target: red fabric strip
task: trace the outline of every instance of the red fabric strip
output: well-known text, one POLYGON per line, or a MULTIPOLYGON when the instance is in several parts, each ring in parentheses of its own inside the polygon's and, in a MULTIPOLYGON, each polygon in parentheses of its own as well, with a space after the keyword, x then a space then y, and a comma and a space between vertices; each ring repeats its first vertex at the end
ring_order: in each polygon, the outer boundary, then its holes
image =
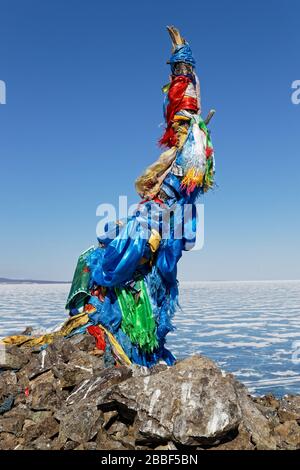
POLYGON ((104 351, 105 351, 106 345, 105 337, 104 335, 104 331, 98 326, 88 326, 87 329, 89 333, 90 334, 95 337, 96 341, 96 345, 97 349, 104 351))

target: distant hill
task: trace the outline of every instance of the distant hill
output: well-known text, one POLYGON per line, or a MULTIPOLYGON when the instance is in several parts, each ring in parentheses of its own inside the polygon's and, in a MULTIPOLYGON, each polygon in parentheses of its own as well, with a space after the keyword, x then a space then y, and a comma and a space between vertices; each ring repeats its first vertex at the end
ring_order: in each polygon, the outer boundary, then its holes
POLYGON ((21 284, 19 283, 26 284, 68 284, 71 282, 67 281, 55 281, 41 280, 21 279, 17 279, 1 278, 0 276, 0 284, 21 284))

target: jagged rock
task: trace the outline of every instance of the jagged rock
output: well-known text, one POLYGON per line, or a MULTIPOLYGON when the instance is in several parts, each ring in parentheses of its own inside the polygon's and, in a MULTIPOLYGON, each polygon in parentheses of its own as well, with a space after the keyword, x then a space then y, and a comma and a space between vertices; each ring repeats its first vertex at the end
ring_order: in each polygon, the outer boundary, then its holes
POLYGON ((81 444, 77 447, 76 446, 74 450, 96 450, 97 448, 97 446, 95 442, 89 442, 81 444))
POLYGON ((264 405, 259 402, 254 401, 255 404, 257 408, 263 415, 268 421, 270 428, 273 429, 278 425, 280 424, 280 419, 279 419, 277 410, 269 406, 264 405))
POLYGON ((53 364, 52 359, 49 354, 49 353, 46 348, 38 354, 34 355, 32 359, 25 367, 23 371, 23 372, 30 381, 39 375, 48 371, 52 368, 53 364))
POLYGON ((211 450, 255 450, 255 446, 254 445, 251 441, 251 436, 247 430, 245 429, 243 425, 240 425, 239 427, 237 436, 233 438, 233 439, 226 442, 221 443, 217 446, 210 449, 211 450))
POLYGON ((51 368, 53 372, 55 377, 59 379, 62 388, 67 388, 74 387, 83 381, 92 377, 93 377, 97 370, 103 369, 104 365, 103 361, 83 351, 79 351, 74 354, 70 362, 66 363, 60 363, 51 368))
POLYGON ((21 369, 24 365, 28 363, 30 359, 30 352, 26 351, 21 351, 21 349, 16 346, 6 346, 5 349, 5 354, 1 354, 2 363, 1 361, 0 364, 0 369, 7 370, 17 370, 21 369))
POLYGON ((103 416, 103 428, 106 428, 115 421, 118 416, 118 412, 115 410, 111 411, 109 411, 104 413, 103 416))
POLYGON ((161 445, 157 447, 155 447, 154 451, 160 450, 164 451, 173 450, 177 450, 177 448, 171 440, 170 442, 169 442, 165 445, 161 445))
POLYGON ((25 435, 27 434, 27 431, 30 427, 35 425, 35 422, 33 420, 29 419, 25 419, 24 424, 22 430, 22 434, 25 435))
POLYGON ((94 350, 95 346, 95 341, 94 337, 88 334, 85 334, 81 335, 75 335, 69 339, 70 343, 75 346, 77 350, 81 350, 87 352, 91 352, 94 350))
POLYGON ((242 419, 241 421, 251 437, 251 440, 255 445, 258 450, 276 450, 276 442, 274 438, 271 434, 270 426, 266 418, 254 404, 245 387, 240 383, 232 378, 234 380, 236 393, 237 393, 238 403, 241 411, 242 419))
POLYGON ((281 399, 279 403, 278 414, 281 423, 288 420, 293 420, 300 421, 300 398, 299 396, 295 396, 287 395, 281 399))
POLYGON ((33 327, 29 326, 27 326, 21 333, 21 335, 30 336, 33 332, 33 327))
POLYGON ((11 371, 5 371, 0 374, 0 395, 4 395, 8 396, 8 395, 12 394, 14 395, 17 391, 17 377, 15 372, 11 371))
POLYGON ((36 410, 49 410, 54 411, 61 407, 64 400, 64 397, 62 393, 59 389, 59 385, 54 377, 52 371, 48 371, 41 375, 40 375, 30 382, 29 394, 29 398, 28 402, 31 409, 36 410))
POLYGON ((25 406, 21 404, 21 405, 16 406, 9 411, 8 411, 3 415, 5 418, 12 417, 23 417, 24 419, 24 420, 30 416, 30 410, 25 406))
POLYGON ((212 445, 221 441, 225 435, 237 429, 240 423, 244 424, 257 448, 275 448, 275 441, 270 434, 270 430, 267 419, 259 411, 248 396, 245 388, 235 380, 233 376, 223 374, 215 363, 204 357, 195 356, 179 363, 173 367, 153 375, 133 378, 115 387, 111 396, 121 407, 119 412, 124 414, 128 411, 133 411, 137 413, 136 424, 142 440, 142 436, 154 441, 172 441, 187 445, 212 445))
POLYGON ((61 404, 58 395, 57 397, 55 386, 51 383, 46 383, 44 384, 39 384, 33 391, 31 397, 31 408, 35 410, 54 410, 59 408, 61 404))
POLYGON ((21 443, 22 441, 13 434, 4 432, 0 432, 0 450, 11 450, 16 449, 14 448, 21 443))
POLYGON ((10 417, 5 417, 5 416, 0 419, 0 435, 3 433, 9 433, 13 434, 17 436, 20 436, 24 424, 25 418, 23 415, 18 415, 10 417))
POLYGON ((164 371, 168 369, 168 366, 164 364, 158 364, 152 367, 153 368, 148 368, 143 366, 139 366, 134 364, 131 366, 132 372, 132 376, 135 377, 139 377, 144 376, 144 377, 158 373, 164 371))
MULTIPOLYGON (((24 368, 23 373, 29 380, 31 380, 44 373, 50 370, 54 367, 69 361, 73 354, 78 353, 78 349, 74 343, 69 340, 62 338, 58 337, 49 345, 44 349, 37 354, 32 357, 28 365, 24 368)), ((23 353, 27 348, 22 348, 23 353)))
POLYGON ((30 412, 26 407, 18 406, 7 412, 0 417, 0 438, 1 440, 6 433, 19 437, 22 435, 22 431, 24 424, 25 420, 30 412))
POLYGON ((107 401, 112 401, 107 399, 112 386, 117 384, 131 377, 132 373, 131 369, 127 367, 123 367, 115 368, 113 367, 95 372, 93 378, 85 380, 72 391, 66 401, 66 405, 73 407, 76 403, 78 405, 82 403, 87 404, 87 403, 97 405, 97 406, 103 404, 107 401))
POLYGON ((100 428, 103 421, 102 413, 98 410, 96 406, 92 406, 88 404, 77 406, 63 417, 60 423, 59 435, 61 439, 69 439, 79 443, 83 443, 88 441, 95 437, 100 428))
POLYGON ((64 450, 74 450, 79 447, 79 446, 78 442, 70 441, 68 441, 64 444, 63 449, 64 450))
POLYGON ((64 362, 68 362, 72 356, 78 349, 74 343, 68 339, 58 337, 48 346, 46 350, 51 360, 53 365, 61 361, 64 362))
POLYGON ((134 436, 126 435, 122 435, 122 433, 117 433, 116 435, 112 436, 112 439, 123 445, 124 445, 125 448, 132 450, 134 450, 136 446, 135 438, 134 436))
MULTIPOLYGON (((36 425, 33 421, 33 424, 26 427, 26 433, 24 433, 25 438, 27 442, 32 441, 36 439, 41 436, 47 438, 51 438, 58 434, 59 429, 59 425, 57 421, 52 417, 47 417, 42 421, 37 424, 36 425)), ((24 427, 23 430, 24 432, 24 427)))
POLYGON ((277 443, 278 449, 295 450, 300 450, 300 427, 296 421, 292 420, 293 421, 286 421, 285 423, 281 424, 274 429, 274 433, 277 443))
POLYGON ((278 400, 273 394, 269 394, 261 397, 254 397, 253 400, 255 403, 263 406, 267 408, 272 408, 270 409, 276 410, 279 408, 280 404, 280 400, 278 400))
POLYGON ((29 419, 33 421, 33 423, 38 424, 45 420, 47 418, 51 417, 53 412, 51 411, 34 411, 30 410, 30 414, 28 416, 29 419))
POLYGON ((124 409, 119 411, 126 414, 126 409, 135 411, 137 415, 137 425, 140 433, 156 440, 168 441, 173 440, 185 445, 197 445, 201 443, 212 443, 230 431, 237 428, 241 420, 241 414, 237 399, 233 381, 228 379, 212 361, 203 357, 195 356, 179 363, 173 367, 150 376, 132 378, 114 388, 111 397, 124 409))
POLYGON ((56 378, 60 379, 61 388, 70 388, 74 387, 83 381, 83 380, 91 378, 93 375, 93 369, 89 367, 78 366, 73 364, 64 364, 64 363, 59 366, 54 366, 52 370, 56 378))
POLYGON ((24 450, 51 450, 53 445, 53 441, 50 439, 44 436, 41 436, 39 437, 33 441, 32 441, 30 445, 26 445, 24 446, 24 450))
POLYGON ((101 431, 97 433, 96 444, 96 449, 99 450, 128 450, 128 448, 126 447, 120 442, 114 440, 109 436, 108 436, 106 432, 101 431))
POLYGON ((117 435, 117 434, 121 437, 122 435, 122 437, 128 434, 128 430, 127 426, 123 423, 119 421, 115 421, 107 430, 107 434, 112 435, 117 435))

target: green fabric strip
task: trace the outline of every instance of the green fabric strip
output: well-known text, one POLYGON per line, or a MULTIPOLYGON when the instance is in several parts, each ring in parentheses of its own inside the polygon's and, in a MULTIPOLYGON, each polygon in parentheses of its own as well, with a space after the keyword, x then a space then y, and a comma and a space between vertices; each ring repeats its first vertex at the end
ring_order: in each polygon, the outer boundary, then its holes
POLYGON ((76 308, 79 309, 83 307, 87 296, 90 296, 89 288, 90 274, 89 270, 86 265, 87 258, 94 249, 94 247, 91 247, 79 256, 71 287, 67 301, 66 305, 66 309, 76 308))
MULTIPOLYGON (((210 157, 210 159, 207 159, 204 179, 203 186, 204 190, 206 191, 214 186, 214 174, 213 165, 213 161, 210 157)), ((202 118, 201 119, 199 123, 199 127, 205 132, 206 136, 207 147, 213 148, 212 143, 210 135, 210 133, 202 118)))
POLYGON ((134 289, 128 288, 116 288, 115 290, 122 313, 122 322, 121 327, 124 333, 127 334, 133 344, 137 345, 145 352, 152 352, 158 345, 156 334, 156 323, 153 314, 148 294, 144 280, 139 280, 134 284, 134 289))

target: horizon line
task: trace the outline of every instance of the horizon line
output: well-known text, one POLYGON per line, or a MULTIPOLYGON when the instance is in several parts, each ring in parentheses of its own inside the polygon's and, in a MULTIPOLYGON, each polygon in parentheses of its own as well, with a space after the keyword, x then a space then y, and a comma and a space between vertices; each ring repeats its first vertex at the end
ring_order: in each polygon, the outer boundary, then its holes
MULTIPOLYGON (((199 280, 201 279, 195 280, 183 280, 179 280, 180 283, 187 283, 216 282, 299 282, 300 279, 215 279, 199 280)), ((52 280, 36 279, 16 278, 12 278, 0 277, 0 284, 11 283, 21 283, 44 284, 70 284, 73 282, 70 280, 52 280)))

